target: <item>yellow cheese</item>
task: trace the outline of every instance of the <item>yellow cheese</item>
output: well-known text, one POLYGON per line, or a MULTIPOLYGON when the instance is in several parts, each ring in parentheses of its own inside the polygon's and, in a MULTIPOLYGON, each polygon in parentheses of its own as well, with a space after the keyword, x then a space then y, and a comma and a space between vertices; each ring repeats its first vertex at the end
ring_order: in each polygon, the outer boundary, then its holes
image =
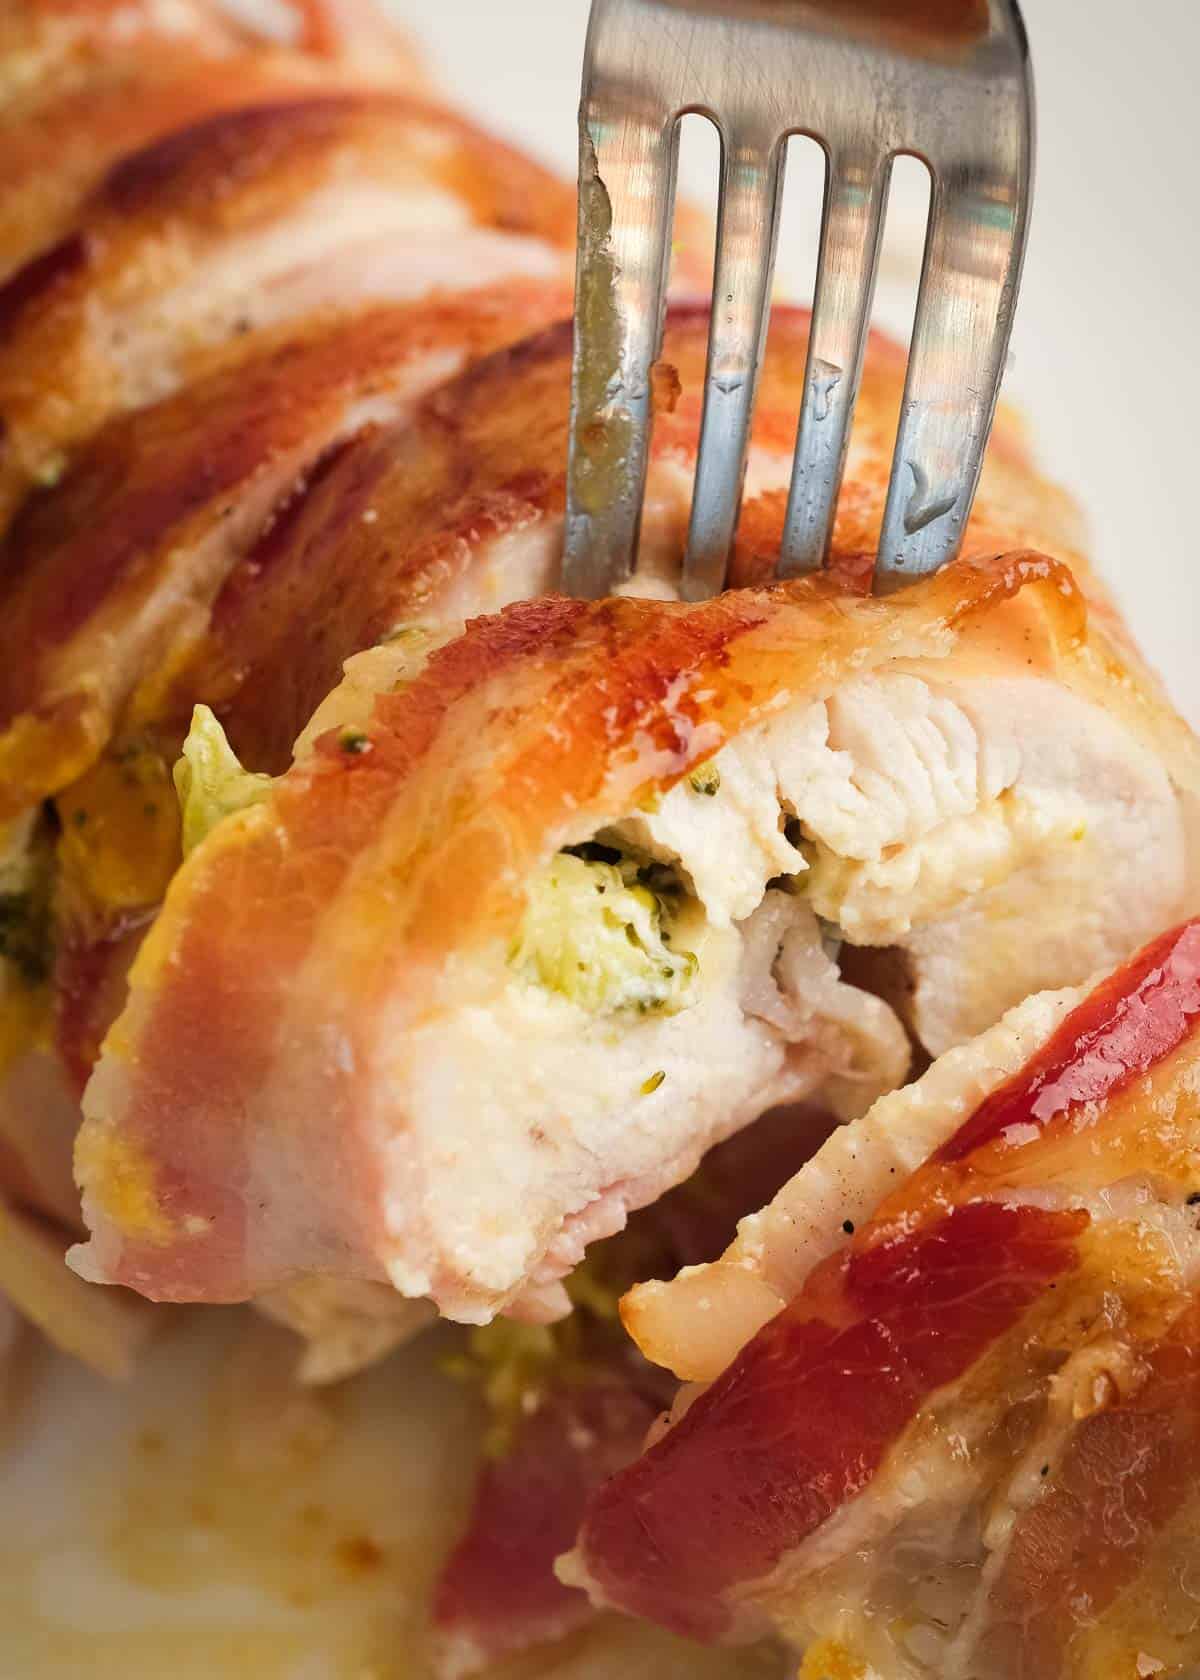
POLYGON ((62 828, 58 850, 64 884, 80 896, 84 904, 106 914, 149 908, 160 901, 180 860, 180 817, 169 766, 160 754, 145 746, 130 744, 101 759, 57 799, 62 828))

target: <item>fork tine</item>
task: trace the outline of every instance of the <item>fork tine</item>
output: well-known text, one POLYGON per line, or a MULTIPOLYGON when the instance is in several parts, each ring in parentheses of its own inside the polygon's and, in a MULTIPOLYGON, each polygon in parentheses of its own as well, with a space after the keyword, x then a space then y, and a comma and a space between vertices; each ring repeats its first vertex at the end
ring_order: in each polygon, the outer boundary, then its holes
POLYGON ((939 567, 957 553, 979 477, 1007 351, 1023 255, 1030 160, 1028 147, 1018 155, 1012 179, 981 182, 964 171, 951 185, 934 176, 930 223, 898 434, 880 540, 874 589, 885 594, 939 567))
POLYGON ((830 159, 803 399, 778 574, 790 577, 822 568, 830 541, 866 344, 890 175, 890 163, 863 155, 830 159))
POLYGON ((755 393, 765 342, 777 238, 786 141, 735 132, 722 136, 721 192, 705 392, 686 557, 681 582, 683 598, 690 600, 704 599, 720 590, 737 521, 755 393))
POLYGON ((572 380, 571 454, 568 466, 566 533, 562 581, 565 592, 593 599, 608 593, 633 571, 649 449, 651 370, 661 345, 678 154, 678 125, 671 110, 655 107, 631 117, 627 92, 607 90, 599 77, 584 89, 580 112, 579 250, 576 281, 576 330, 572 380))

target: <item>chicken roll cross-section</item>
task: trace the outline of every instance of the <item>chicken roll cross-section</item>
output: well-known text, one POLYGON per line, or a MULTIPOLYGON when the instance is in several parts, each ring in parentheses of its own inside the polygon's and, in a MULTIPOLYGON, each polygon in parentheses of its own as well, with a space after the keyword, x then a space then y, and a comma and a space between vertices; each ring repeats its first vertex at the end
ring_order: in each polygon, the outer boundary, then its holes
MULTIPOLYGON (((1198 1564, 1195 1484, 1200 1356, 1197 1063, 1200 1056, 1200 922, 1161 935, 1095 988, 1030 998, 975 1044, 953 1053, 821 1149, 709 1276, 708 1314, 737 1320, 747 1342, 707 1388, 682 1392, 671 1423, 638 1462, 595 1495, 565 1576, 607 1602, 708 1638, 751 1637, 770 1625, 822 1657, 891 1680, 1107 1680, 1119 1674, 1179 1673, 1200 1656, 1189 1578, 1198 1564), (723 1281, 736 1265, 777 1296, 772 1317, 723 1281), (834 1225, 829 1185, 844 1177, 851 1212, 863 1198, 870 1212, 834 1225), (888 1174, 914 1157, 920 1162, 906 1179, 888 1174)), ((701 1338, 694 1292, 680 1294, 680 1345, 701 1338)))
POLYGON ((1071 981, 1132 948, 1189 897, 1184 805, 1194 796, 1193 742, 1183 726, 1121 670, 1063 566, 1018 556, 955 567, 889 601, 850 597, 826 580, 730 595, 699 606, 630 599, 591 604, 548 598, 475 623, 364 714, 362 688, 350 679, 351 722, 330 703, 293 769, 215 827, 193 848, 133 969, 130 997, 88 1089, 77 1161, 92 1239, 75 1257, 81 1271, 164 1298, 235 1300, 313 1273, 377 1279, 469 1322, 507 1311, 549 1318, 567 1307, 560 1281, 593 1241, 692 1171, 703 1152, 774 1104, 821 1093, 851 1115, 906 1077, 910 1044, 892 1007, 838 972, 838 941, 862 935, 853 896, 862 862, 909 873, 885 936, 910 979, 916 1024, 966 1034, 989 974, 993 1020, 1022 985, 1071 981), (907 778, 884 777, 869 740, 831 727, 831 715, 893 685, 911 698, 888 755, 907 778), (1072 940, 1039 942, 1050 903, 1070 890, 1079 906, 1072 940), (967 1004, 923 1004, 927 949, 967 1004), (951 881, 939 861, 947 833, 961 858, 977 825, 980 861, 951 881), (1046 959, 1014 978, 1008 959, 1021 927, 1046 959), (1073 781, 1053 745, 1069 715, 1078 716, 1073 781), (1141 887, 1115 904, 1109 875, 1134 873, 1141 887))

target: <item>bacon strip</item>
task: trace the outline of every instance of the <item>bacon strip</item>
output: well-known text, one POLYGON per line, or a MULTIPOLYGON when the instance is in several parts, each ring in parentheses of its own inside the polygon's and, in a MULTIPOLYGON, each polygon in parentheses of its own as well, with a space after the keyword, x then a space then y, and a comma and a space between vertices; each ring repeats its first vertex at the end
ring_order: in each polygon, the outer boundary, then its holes
POLYGON ((5 428, 0 464, 0 523, 32 485, 60 475, 66 455, 111 415, 165 394, 248 324, 274 324, 321 308, 370 298, 420 296, 436 284, 477 286, 483 260, 491 275, 559 272, 573 224, 569 194, 536 166, 444 111, 387 89, 340 91, 336 87, 216 112, 121 158, 97 186, 70 232, 0 287, 0 412, 5 428))
POLYGON ((150 144, 173 129, 249 103, 293 100, 323 84, 335 89, 342 83, 331 71, 293 53, 263 51, 198 55, 195 43, 171 40, 134 58, 116 54, 103 57, 86 80, 46 89, 32 112, 27 102, 0 116, 0 137, 5 147, 6 171, 0 186, 0 281, 64 238, 85 199, 120 157, 150 144))
POLYGON ((891 1526, 900 1536, 915 1499, 930 1503, 947 1535, 958 1520, 968 1538, 956 1563, 961 1623, 943 1609, 938 1674, 982 1680, 1041 1680, 1112 1672, 1098 1663, 1108 1613, 1147 1626, 1146 1606, 1177 1591, 1163 1577, 1174 1522, 1190 1500, 1189 1477, 1200 1456, 1200 1320, 1189 1241, 1192 1093, 1200 1047, 1200 921, 1191 921, 1154 941, 1074 1009, 1016 1075, 984 1101, 842 1251, 817 1266, 796 1298, 764 1327, 655 1445, 593 1498, 567 1575, 605 1602, 702 1638, 746 1637, 769 1621, 829 1633, 816 1569, 841 1555, 867 1624, 876 1625, 904 1606, 872 1606, 873 1581, 853 1578, 852 1549, 884 1578, 891 1526), (939 1509, 938 1442, 955 1442, 958 1466, 976 1466, 952 1498, 1015 1513, 971 1543, 972 1512, 939 1509), (1154 1188, 1122 1190, 1130 1155, 1106 1146, 1118 1130, 1154 1188), (969 1580, 979 1580, 974 1608, 961 1597, 969 1580), (1047 1454, 1039 1476, 1023 1456, 1047 1454))
POLYGON ((108 739, 135 685, 149 691, 134 707, 134 733, 167 725, 173 754, 200 691, 178 679, 169 686, 165 717, 157 677, 177 644, 204 632, 219 587, 292 495, 300 495, 329 452, 358 430, 394 417, 458 367, 569 307, 561 286, 519 282, 457 297, 370 309, 352 317, 310 322, 302 332, 287 332, 159 404, 113 422, 94 439, 56 489, 29 502, 0 546, 0 606, 14 653, 0 674, 0 801, 16 812, 82 774, 108 739))
POLYGON ((231 8, 182 0, 87 0, 76 6, 53 0, 9 0, 0 23, 0 83, 9 64, 21 67, 0 105, 0 139, 6 167, 0 186, 0 280, 68 231, 69 218, 116 160, 178 127, 236 106, 294 97, 318 87, 334 90, 381 82, 416 92, 426 81, 406 37, 367 0, 312 0, 292 8, 301 27, 290 43, 266 39, 231 8))
POLYGON ((544 1398, 508 1452, 484 1465, 476 1486, 467 1532, 441 1573, 432 1608, 439 1675, 445 1680, 460 1680, 513 1653, 558 1639, 591 1621, 594 1614, 586 1595, 558 1582, 554 1562, 571 1544, 590 1495, 612 1474, 635 1458, 660 1406, 628 1385, 602 1375, 581 1387, 565 1386, 544 1398))
MULTIPOLYGON (((484 1457, 465 1533, 443 1569, 434 1597, 432 1621, 437 1640, 438 1674, 448 1680, 476 1672, 507 1655, 563 1636, 594 1615, 586 1595, 558 1581, 553 1562, 573 1542, 591 1493, 638 1455, 652 1422, 670 1400, 670 1380, 641 1359, 621 1334, 618 1322, 595 1311, 588 1293, 580 1292, 572 1318, 554 1333, 560 1344, 559 1364, 520 1397, 528 1413, 498 1453, 484 1457)), ((714 1257, 731 1237, 739 1217, 776 1192, 834 1126, 833 1117, 816 1108, 777 1109, 711 1152, 696 1177, 634 1216, 625 1232, 596 1247, 587 1266, 593 1289, 615 1295, 648 1270, 698 1263, 714 1257)))
MULTIPOLYGON (((687 771, 817 669, 827 684, 852 662, 861 669, 866 626, 872 659, 944 646, 960 624, 1036 580, 1054 580, 1053 611, 1064 603, 1064 574, 1038 561, 1011 561, 991 567, 959 566, 887 603, 845 600, 821 583, 729 595, 695 608, 629 600, 591 604, 548 598, 475 623, 404 693, 377 701, 367 752, 345 752, 335 734, 279 782, 270 800, 219 828, 180 872, 132 977, 131 1003, 90 1092, 79 1161, 95 1236, 85 1266, 158 1296, 237 1299, 340 1255, 362 1275, 376 1276, 401 1253, 431 1255, 417 1199, 403 1231, 384 1210, 399 1154, 378 1155, 376 1058, 402 1042, 402 1024, 428 1012, 444 958, 510 939, 522 906, 520 883, 529 870, 571 837, 587 837, 687 771), (289 1044, 286 1080, 276 1082, 281 1031, 289 1044), (119 1188, 136 1172, 135 1218, 119 1188), (513 715, 532 720, 530 729, 510 730, 513 715), (275 1202, 271 1184, 288 1185, 286 1201, 275 1202)), ((451 1265, 419 1292, 456 1296, 451 1265)), ((399 1107, 385 1124, 393 1141, 406 1135, 399 1107)))
POLYGON ((842 1504, 866 1488, 889 1450, 936 1390, 962 1376, 997 1341, 1018 1328, 1025 1313, 1077 1260, 1076 1240, 1087 1223, 1086 1213, 1009 1208, 983 1203, 959 1207, 918 1234, 838 1257, 815 1272, 799 1298, 765 1328, 661 1441, 592 1500, 578 1544, 596 1597, 692 1637, 715 1640, 736 1624, 728 1596, 735 1585, 763 1578, 842 1504))
POLYGON ((1031 1140, 1027 1128, 1063 1130, 1080 1125, 1086 1105, 1103 1104, 1152 1069, 1186 1039, 1200 1010, 1200 924, 1191 923, 1162 935, 1092 992, 1084 1005, 1073 1011, 1017 1078, 993 1093, 934 1157, 938 1164, 959 1162, 988 1145, 1023 1146, 1031 1140))
MULTIPOLYGON (((290 515, 231 576, 216 604, 212 635, 186 682, 216 707, 239 753, 252 764, 282 770, 297 732, 337 678, 342 660, 405 618, 469 617, 553 584, 561 545, 569 398, 570 330, 564 323, 481 362, 428 397, 408 422, 352 445, 309 490, 290 515), (321 627, 321 636, 297 638, 293 626, 300 622, 321 627)), ((810 318, 807 309, 776 308, 756 405, 750 479, 734 566, 735 582, 769 580, 781 541, 785 491, 790 465, 795 413, 801 400, 810 318)), ((669 563, 682 544, 698 438, 708 332, 707 310, 677 305, 668 313, 661 365, 671 369, 679 394, 656 417, 642 545, 643 564, 654 574, 656 554, 669 563)), ((831 575, 860 590, 876 545, 886 486, 887 460, 903 383, 903 358, 880 337, 873 338, 856 411, 856 431, 833 539, 831 575)), ((1041 504, 1046 520, 1009 520, 1005 510, 1028 463, 1015 438, 1001 430, 967 536, 966 553, 980 555, 1027 546, 1069 554, 1069 535, 1052 504, 1041 504)))
POLYGON ((1127 1099, 1136 1086, 1190 1040, 1200 1015, 1200 924, 1189 922, 1160 936, 1103 982, 1065 1020, 1020 1073, 992 1093, 961 1128, 877 1212, 880 1228, 907 1228, 927 1210, 976 1194, 987 1194, 993 1184, 1038 1181, 1078 1150, 1079 1137, 1091 1135, 1103 1149, 1095 1170, 1110 1181, 1126 1169, 1179 1171, 1180 1151, 1175 1139, 1152 1132, 1138 1137, 1130 1128, 1138 1106, 1127 1099))
POLYGON ((1162 1341, 1145 1351, 1143 1376, 1129 1400, 1084 1418, 1038 1502, 1018 1521, 1003 1570, 988 1594, 987 1621, 977 1641, 986 1671, 1027 1680, 1063 1673, 1103 1673, 1104 1641, 1099 1633, 1120 1597, 1126 1594, 1124 1638, 1158 1662, 1157 1651, 1166 1651, 1171 1667, 1200 1657, 1200 1637, 1185 1580, 1200 1562, 1200 1544, 1195 1527, 1196 1487, 1200 1471, 1200 1304, 1182 1314, 1162 1341), (1182 1525, 1170 1526, 1185 1510, 1191 1518, 1182 1525))
POLYGON ((194 53, 218 55, 234 49, 241 34, 229 13, 205 0, 180 0, 168 10, 152 0, 9 0, 0 19, 0 82, 6 101, 21 110, 50 86, 84 79, 95 73, 96 64, 116 55, 121 47, 141 53, 161 46, 165 37, 175 39, 194 53))

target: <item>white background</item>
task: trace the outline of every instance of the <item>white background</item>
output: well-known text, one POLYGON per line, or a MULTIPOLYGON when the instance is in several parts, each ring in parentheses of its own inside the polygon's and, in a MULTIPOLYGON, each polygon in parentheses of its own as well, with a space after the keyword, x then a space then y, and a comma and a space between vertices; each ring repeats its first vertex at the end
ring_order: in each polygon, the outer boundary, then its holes
MULTIPOLYGON (((1195 78, 1200 56, 1200 0, 1024 0, 1038 86, 1040 140, 1036 205, 1007 391, 1028 411, 1046 468, 1078 494, 1090 519, 1095 555, 1120 594, 1137 633, 1192 719, 1200 721, 1200 577, 1187 517, 1200 492, 1197 377, 1200 373, 1200 234, 1200 105, 1195 78)), ((575 167, 575 112, 588 0, 390 0, 396 11, 426 44, 431 65, 453 97, 487 123, 573 175, 575 167)), ((906 291, 914 283, 919 250, 916 184, 910 174, 893 192, 895 234, 885 255, 878 314, 893 328, 903 328, 906 291)), ((779 271, 796 298, 810 295, 817 176, 804 156, 792 164, 779 271)), ((685 143, 683 189, 702 201, 715 164, 715 147, 696 118, 685 143)))

